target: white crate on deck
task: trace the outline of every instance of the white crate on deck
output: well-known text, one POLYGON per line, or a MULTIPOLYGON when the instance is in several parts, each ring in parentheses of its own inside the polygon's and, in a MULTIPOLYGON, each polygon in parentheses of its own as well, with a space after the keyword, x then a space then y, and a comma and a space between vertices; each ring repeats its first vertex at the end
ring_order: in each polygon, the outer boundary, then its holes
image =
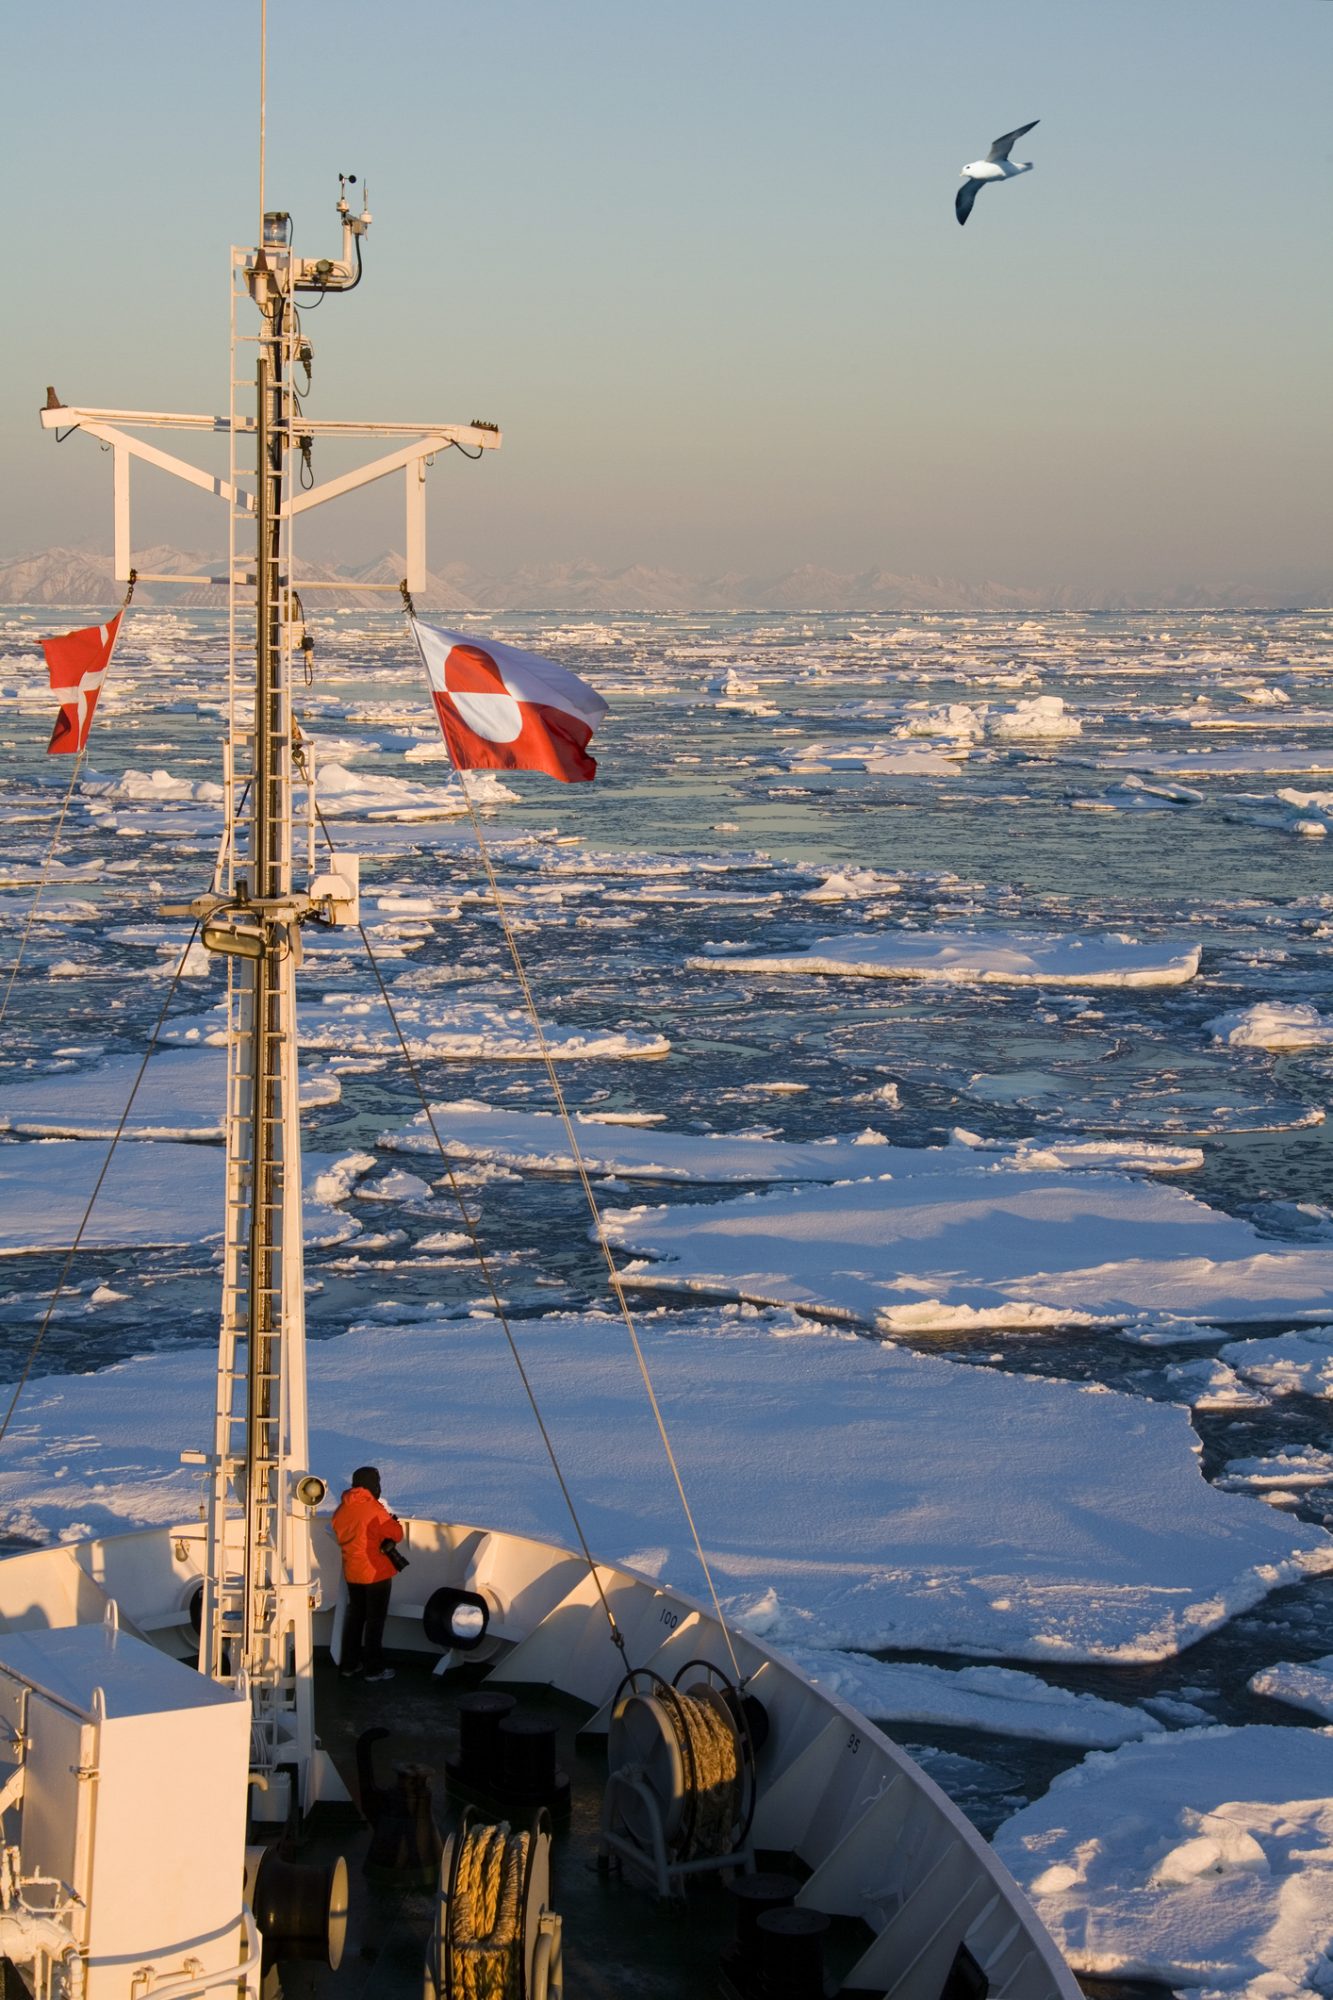
POLYGON ((79 1899, 66 1917, 87 1962, 86 2000, 123 2000, 140 1968, 150 1967, 164 1986, 198 1968, 202 1978, 236 1968, 246 1952, 242 1906, 249 1760, 250 1704, 232 1692, 110 1623, 0 1634, 0 1718, 16 1738, 25 1770, 21 1804, 8 1814, 7 1838, 18 1817, 23 1876, 55 1876, 79 1899))

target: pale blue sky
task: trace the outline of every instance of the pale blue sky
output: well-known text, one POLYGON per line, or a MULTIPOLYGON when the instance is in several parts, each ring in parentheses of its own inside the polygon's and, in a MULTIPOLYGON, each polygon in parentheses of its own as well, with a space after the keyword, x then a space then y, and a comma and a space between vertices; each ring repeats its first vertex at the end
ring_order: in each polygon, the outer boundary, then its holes
MULTIPOLYGON (((784 570, 801 562, 1150 592, 1186 582, 1309 589, 1329 572, 1333 6, 1324 0, 904 0, 486 0, 271 0, 269 198, 294 212, 299 244, 326 255, 339 167, 368 176, 373 210, 365 285, 309 320, 318 355, 313 415, 497 419, 506 449, 485 465, 441 464, 432 479, 431 560, 640 562, 700 572, 784 570), (983 195, 964 231, 951 213, 959 168, 1004 129, 1042 119, 1017 150, 1037 171, 983 195)), ((0 552, 109 534, 109 464, 84 440, 56 449, 34 418, 48 380, 70 401, 225 408, 227 243, 254 239, 258 0, 136 0, 132 7, 48 0, 8 15, 8 317, 0 552)), ((388 491, 363 519, 326 517, 329 553, 375 553, 398 533, 388 491)), ((139 533, 208 541, 205 515, 145 480, 139 533)))

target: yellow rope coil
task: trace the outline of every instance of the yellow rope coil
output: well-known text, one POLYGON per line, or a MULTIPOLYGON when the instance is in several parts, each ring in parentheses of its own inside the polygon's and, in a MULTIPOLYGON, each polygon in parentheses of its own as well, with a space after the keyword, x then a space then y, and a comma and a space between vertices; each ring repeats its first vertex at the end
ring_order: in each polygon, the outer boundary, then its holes
POLYGON ((663 1703, 686 1758, 687 1768, 692 1764, 695 1776, 695 1810, 692 1829, 680 1858, 685 1860, 717 1856, 730 1852, 739 1815, 742 1771, 736 1732, 712 1703, 678 1691, 673 1699, 663 1703))
POLYGON ((519 2000, 524 1946, 522 1898, 530 1839, 529 1833, 512 1834, 507 1823, 470 1827, 462 1836, 449 1926, 451 1989, 458 2000, 519 2000))

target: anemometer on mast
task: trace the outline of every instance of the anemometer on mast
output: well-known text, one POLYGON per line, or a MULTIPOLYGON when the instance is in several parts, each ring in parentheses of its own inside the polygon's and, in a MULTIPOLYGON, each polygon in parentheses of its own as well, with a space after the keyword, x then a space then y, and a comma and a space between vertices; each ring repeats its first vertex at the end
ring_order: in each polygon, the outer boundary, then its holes
MULTIPOLYGON (((342 255, 340 260, 320 259, 291 259, 291 285, 294 292, 320 295, 354 289, 362 275, 361 241, 373 221, 368 204, 368 185, 362 185, 362 213, 353 216, 347 190, 357 184, 356 174, 339 174, 339 198, 334 206, 342 224, 342 255)), ((287 211, 273 210, 264 212, 262 226, 263 252, 279 255, 289 252, 291 243, 291 217, 287 211)))

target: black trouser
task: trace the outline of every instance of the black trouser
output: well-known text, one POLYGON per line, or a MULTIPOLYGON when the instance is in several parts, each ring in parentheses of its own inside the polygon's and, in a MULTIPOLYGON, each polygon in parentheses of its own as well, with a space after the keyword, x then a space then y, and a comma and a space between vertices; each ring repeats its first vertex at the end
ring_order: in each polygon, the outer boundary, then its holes
POLYGON ((344 1674, 362 1666, 368 1675, 378 1674, 384 1667, 382 1643, 393 1581, 392 1577, 371 1583, 347 1583, 347 1605, 342 1634, 340 1668, 344 1674))

